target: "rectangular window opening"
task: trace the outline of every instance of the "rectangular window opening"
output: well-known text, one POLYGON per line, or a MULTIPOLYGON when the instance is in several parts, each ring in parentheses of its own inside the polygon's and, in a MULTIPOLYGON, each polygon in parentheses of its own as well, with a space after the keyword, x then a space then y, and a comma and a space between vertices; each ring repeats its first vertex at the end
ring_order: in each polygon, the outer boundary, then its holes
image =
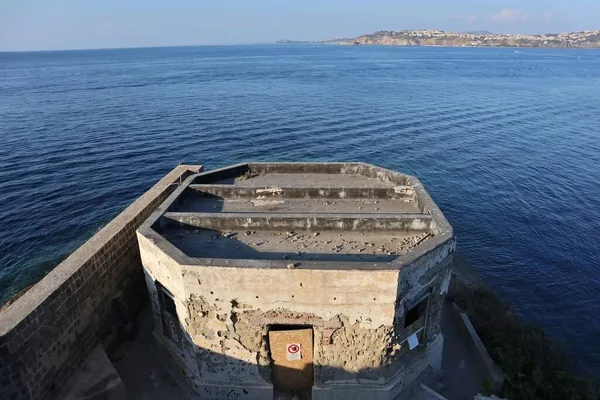
POLYGON ((419 301, 413 306, 409 309, 405 316, 404 327, 406 328, 410 326, 426 315, 428 307, 429 298, 429 293, 426 293, 425 297, 416 301, 419 301))
POLYGON ((179 321, 178 320, 175 302, 173 296, 160 282, 156 281, 155 283, 157 290, 158 300, 160 304, 164 335, 166 336, 178 344, 180 343, 179 321))

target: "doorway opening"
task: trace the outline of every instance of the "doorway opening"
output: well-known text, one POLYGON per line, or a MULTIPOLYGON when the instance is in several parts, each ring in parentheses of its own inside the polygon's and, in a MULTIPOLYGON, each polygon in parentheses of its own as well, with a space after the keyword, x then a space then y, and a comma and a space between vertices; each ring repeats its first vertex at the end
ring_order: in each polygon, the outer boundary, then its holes
POLYGON ((282 393, 288 393, 296 395, 303 399, 310 398, 310 394, 314 381, 313 350, 313 327, 305 325, 270 325, 268 331, 268 336, 271 361, 272 379, 275 391, 282 393))

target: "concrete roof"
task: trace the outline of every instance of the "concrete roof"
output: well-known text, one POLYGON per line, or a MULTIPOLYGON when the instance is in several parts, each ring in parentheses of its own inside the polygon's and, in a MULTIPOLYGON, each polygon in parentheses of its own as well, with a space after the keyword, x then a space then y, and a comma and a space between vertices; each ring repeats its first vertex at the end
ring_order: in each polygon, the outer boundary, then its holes
POLYGON ((452 228, 417 178, 363 163, 244 163, 189 176, 138 230, 140 234, 150 239, 163 251, 182 265, 206 265, 267 268, 289 268, 291 263, 295 268, 338 269, 394 269, 411 262, 453 238, 452 228))

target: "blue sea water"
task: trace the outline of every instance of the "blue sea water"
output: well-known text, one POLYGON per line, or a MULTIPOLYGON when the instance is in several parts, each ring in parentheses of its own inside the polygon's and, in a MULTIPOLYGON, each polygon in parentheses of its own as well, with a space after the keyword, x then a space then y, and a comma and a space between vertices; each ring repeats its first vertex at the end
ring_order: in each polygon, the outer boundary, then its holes
POLYGON ((589 50, 523 50, 518 54, 512 49, 281 45, 171 48, 20 53, 0 53, 0 304, 24 287, 37 280, 179 162, 204 163, 208 169, 242 161, 343 160, 363 161, 419 176, 454 227, 461 252, 501 296, 516 307, 521 315, 563 341, 577 368, 600 377, 600 91, 600 52, 589 50))

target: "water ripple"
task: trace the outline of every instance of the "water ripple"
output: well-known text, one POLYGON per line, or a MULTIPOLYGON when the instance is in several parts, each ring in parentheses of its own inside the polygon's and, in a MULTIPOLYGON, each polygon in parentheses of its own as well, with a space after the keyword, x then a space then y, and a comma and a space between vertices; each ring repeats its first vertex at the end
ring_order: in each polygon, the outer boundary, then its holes
POLYGON ((0 220, 0 303, 41 276, 179 162, 202 163, 211 168, 242 161, 360 160, 419 175, 456 229, 461 252, 474 263, 489 283, 527 319, 545 328, 551 335, 564 341, 577 367, 600 376, 600 353, 598 349, 600 281, 600 167, 600 54, 588 50, 531 50, 525 59, 506 49, 453 49, 313 46, 245 46, 37 53, 0 53, 0 220))

